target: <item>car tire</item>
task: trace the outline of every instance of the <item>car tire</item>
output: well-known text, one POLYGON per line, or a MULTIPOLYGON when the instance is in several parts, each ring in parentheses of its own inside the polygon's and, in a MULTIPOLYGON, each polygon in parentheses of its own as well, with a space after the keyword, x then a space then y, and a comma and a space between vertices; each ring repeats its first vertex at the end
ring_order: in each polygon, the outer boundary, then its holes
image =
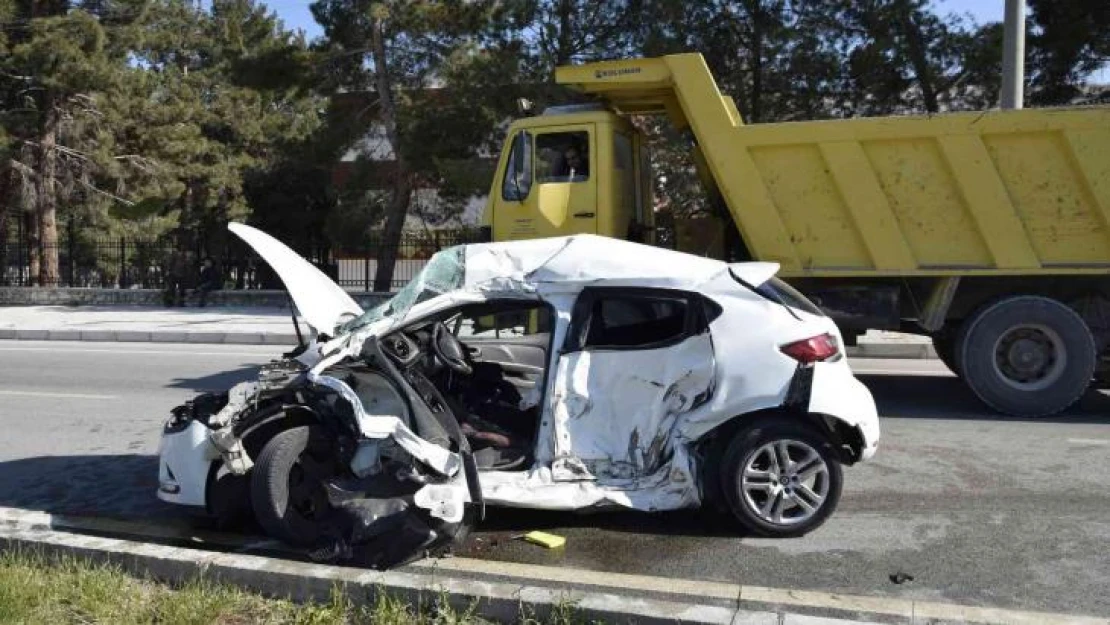
POLYGON ((732 515, 746 530, 764 537, 793 537, 803 535, 823 524, 838 506, 843 480, 839 456, 827 437, 806 423, 785 421, 781 417, 776 420, 762 420, 738 431, 727 446, 720 467, 720 484, 732 515), (782 478, 798 477, 798 468, 804 473, 814 467, 816 462, 819 469, 812 479, 790 480, 784 485, 782 478), (775 461, 788 466, 786 472, 771 467, 769 453, 776 454, 775 461), (779 460, 783 444, 789 459, 799 464, 792 466, 779 460), (757 479, 755 474, 765 468, 769 475, 757 479), (775 521, 775 509, 780 499, 779 520, 775 521), (807 510, 800 498, 813 510, 807 510), (745 472, 752 474, 746 482, 745 472), (767 482, 767 489, 763 490, 763 482, 767 482))
POLYGON ((294 545, 311 546, 317 543, 324 525, 332 513, 322 481, 324 474, 330 474, 329 446, 324 443, 323 429, 312 426, 298 426, 278 432, 266 443, 257 459, 251 475, 251 502, 258 523, 269 536, 294 545))
POLYGON ((1039 296, 1016 296, 997 301, 984 307, 966 322, 957 345, 962 378, 979 399, 998 412, 1021 417, 1039 417, 1061 412, 1079 400, 1091 384, 1096 364, 1097 350, 1094 338, 1086 323, 1076 312, 1056 300, 1039 296))

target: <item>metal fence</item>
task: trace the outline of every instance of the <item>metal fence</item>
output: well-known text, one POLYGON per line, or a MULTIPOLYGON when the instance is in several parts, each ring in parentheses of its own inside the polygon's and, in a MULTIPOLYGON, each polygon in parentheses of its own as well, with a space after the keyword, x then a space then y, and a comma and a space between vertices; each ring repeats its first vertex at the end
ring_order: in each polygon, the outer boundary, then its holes
MULTIPOLYGON (((391 289, 397 289, 403 286, 421 271, 433 254, 443 249, 458 245, 490 241, 489 230, 469 229, 432 231, 417 233, 405 233, 399 244, 392 276, 391 289)), ((331 260, 332 266, 325 270, 334 278, 339 285, 349 290, 373 290, 381 250, 387 249, 376 232, 368 238, 365 246, 358 250, 337 250, 331 260)))
MULTIPOLYGON (((34 246, 27 237, 14 235, 0 241, 0 286, 50 286, 104 288, 166 288, 170 273, 177 273, 186 288, 196 285, 202 258, 211 257, 226 289, 282 288, 280 282, 263 260, 241 241, 229 235, 218 249, 209 244, 182 245, 169 238, 143 239, 130 237, 108 238, 86 238, 67 228, 59 228, 59 242, 44 247, 44 256, 51 257, 56 254, 58 267, 56 280, 41 281, 37 272, 32 272, 34 246)), ((297 251, 346 289, 355 291, 372 290, 379 261, 386 247, 379 233, 371 233, 362 247, 352 250, 333 250, 324 244, 297 251)), ((488 232, 480 229, 404 233, 396 248, 397 252, 390 290, 400 288, 422 269, 431 255, 440 250, 455 245, 488 241, 488 232)), ((206 241, 203 236, 191 236, 192 241, 206 241)))

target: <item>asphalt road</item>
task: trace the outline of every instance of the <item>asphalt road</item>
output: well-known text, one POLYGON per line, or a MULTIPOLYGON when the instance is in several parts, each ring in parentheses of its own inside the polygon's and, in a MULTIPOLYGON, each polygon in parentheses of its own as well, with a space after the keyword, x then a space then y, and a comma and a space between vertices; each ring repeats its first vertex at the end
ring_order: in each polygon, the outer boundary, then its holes
MULTIPOLYGON (((847 470, 845 492, 839 510, 823 527, 804 538, 778 541, 743 537, 693 511, 658 514, 608 513, 590 515, 494 510, 461 555, 480 558, 790 588, 924 599, 977 605, 1110 616, 1110 596, 1105 591, 1110 574, 1110 397, 1094 391, 1067 415, 1038 420, 1002 419, 984 410, 954 377, 933 361, 860 361, 852 363, 881 405, 883 435, 878 455, 870 462, 847 470), (547 551, 512 538, 534 528, 567 536, 566 549, 547 551), (911 574, 915 580, 897 586, 888 578, 897 571, 911 574)), ((0 506, 181 523, 180 512, 154 499, 158 431, 168 409, 203 389, 224 388, 251 375, 255 367, 281 351, 272 347, 2 341, 0 353, 0 506)))

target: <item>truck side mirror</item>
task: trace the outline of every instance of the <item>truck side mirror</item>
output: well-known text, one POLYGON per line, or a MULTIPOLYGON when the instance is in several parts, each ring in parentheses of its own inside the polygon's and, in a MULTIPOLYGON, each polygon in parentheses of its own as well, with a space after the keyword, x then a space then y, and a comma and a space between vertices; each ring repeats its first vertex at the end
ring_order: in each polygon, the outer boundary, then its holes
POLYGON ((511 144, 509 158, 502 186, 502 197, 509 201, 523 202, 530 192, 532 175, 531 168, 531 143, 529 134, 525 131, 520 131, 513 138, 511 144))
POLYGON ((525 159, 527 147, 526 134, 522 131, 516 134, 514 138, 511 150, 512 158, 512 169, 518 176, 524 171, 525 165, 525 159))

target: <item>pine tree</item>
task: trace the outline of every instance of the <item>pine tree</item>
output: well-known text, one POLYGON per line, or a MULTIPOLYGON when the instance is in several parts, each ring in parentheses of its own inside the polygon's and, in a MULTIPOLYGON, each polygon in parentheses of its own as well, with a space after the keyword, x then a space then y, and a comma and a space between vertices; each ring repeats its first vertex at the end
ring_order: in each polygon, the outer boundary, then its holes
POLYGON ((31 275, 39 284, 54 285, 59 280, 57 218, 70 197, 106 192, 90 181, 91 172, 104 166, 106 129, 98 123, 104 101, 99 96, 106 87, 116 84, 126 64, 126 57, 108 44, 109 30, 122 28, 143 10, 140 2, 98 2, 32 1, 16 3, 6 23, 8 52, 0 63, 4 109, 3 124, 10 137, 8 167, 18 175, 24 203, 31 205, 28 233, 32 248, 31 275))
MULTIPOLYGON (((323 28, 325 36, 321 47, 326 59, 324 69, 331 92, 368 92, 373 94, 372 112, 363 116, 365 126, 379 127, 385 144, 382 152, 392 157, 388 187, 380 201, 384 220, 374 284, 375 290, 389 290, 404 225, 416 190, 428 180, 438 180, 437 157, 448 153, 474 155, 479 144, 464 145, 463 141, 436 141, 457 133, 469 138, 467 127, 473 119, 464 124, 459 116, 460 109, 435 100, 428 90, 448 87, 448 76, 459 69, 451 65, 473 51, 494 15, 504 10, 496 1, 370 0, 320 0, 310 5, 314 16, 323 28)), ((365 134, 352 135, 347 147, 353 147, 365 134)))

